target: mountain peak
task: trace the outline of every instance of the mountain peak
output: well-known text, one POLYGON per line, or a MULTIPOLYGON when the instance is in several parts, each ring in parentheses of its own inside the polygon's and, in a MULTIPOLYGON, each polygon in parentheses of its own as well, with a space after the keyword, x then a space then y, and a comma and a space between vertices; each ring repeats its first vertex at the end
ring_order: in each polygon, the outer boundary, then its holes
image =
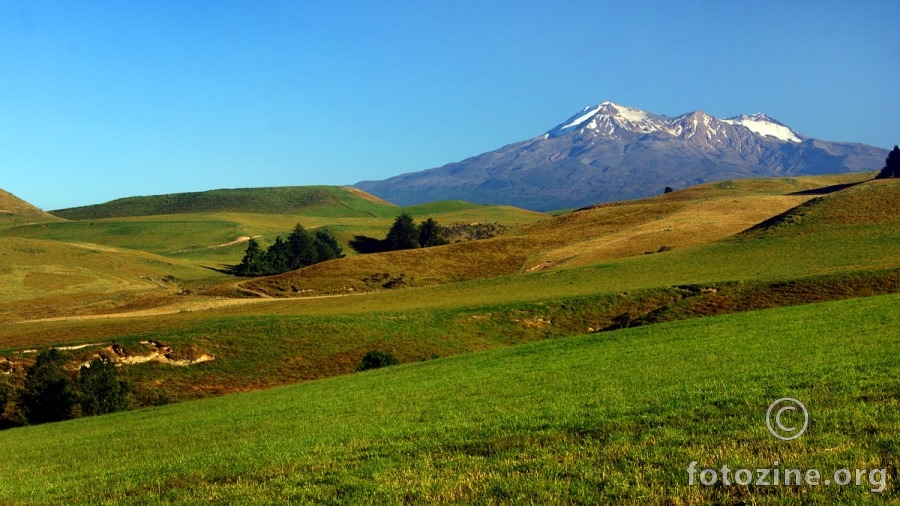
POLYGON ((547 132, 543 138, 554 138, 570 134, 575 134, 617 139, 633 139, 637 136, 657 132, 663 132, 680 138, 693 138, 700 128, 704 131, 705 143, 710 144, 713 135, 718 135, 722 131, 723 140, 728 136, 727 129, 734 127, 745 127, 753 135, 785 142, 797 143, 802 141, 805 137, 778 121, 762 113, 743 115, 721 120, 698 110, 672 118, 654 114, 635 108, 621 105, 610 101, 604 101, 597 105, 587 106, 564 122, 547 132))
POLYGON ((752 132, 764 137, 772 137, 778 140, 797 143, 802 142, 804 137, 797 132, 780 122, 762 113, 757 113, 750 115, 741 115, 722 120, 727 123, 744 126, 752 132))
POLYGON ((673 117, 660 115, 608 101, 584 108, 543 135, 516 143, 454 163, 420 172, 402 175, 382 181, 360 182, 357 187, 400 205, 410 205, 435 200, 457 199, 489 204, 507 204, 538 210, 579 207, 599 202, 643 197, 659 193, 668 185, 677 188, 710 181, 751 177, 791 177, 801 175, 873 170, 881 167, 888 151, 866 145, 820 141, 812 142, 787 126, 762 113, 719 119, 699 110, 673 117))
POLYGON ((621 105, 610 101, 604 101, 598 105, 588 106, 545 134, 546 138, 558 137, 569 133, 585 131, 600 135, 617 137, 616 132, 648 133, 659 129, 657 117, 643 110, 621 105))

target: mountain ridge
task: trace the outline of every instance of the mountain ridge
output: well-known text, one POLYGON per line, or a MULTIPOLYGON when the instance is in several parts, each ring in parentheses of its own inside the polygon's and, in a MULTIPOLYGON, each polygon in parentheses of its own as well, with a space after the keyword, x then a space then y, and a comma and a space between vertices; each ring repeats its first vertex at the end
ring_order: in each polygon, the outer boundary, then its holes
POLYGON ((862 144, 824 141, 804 136, 783 123, 763 113, 720 119, 700 111, 669 117, 606 101, 594 106, 588 106, 542 135, 437 168, 403 174, 380 181, 362 181, 353 186, 400 205, 410 205, 434 200, 457 199, 486 204, 505 204, 541 211, 595 204, 600 202, 645 197, 662 192, 666 186, 681 187, 721 180, 754 177, 783 177, 878 170, 888 150, 862 144))

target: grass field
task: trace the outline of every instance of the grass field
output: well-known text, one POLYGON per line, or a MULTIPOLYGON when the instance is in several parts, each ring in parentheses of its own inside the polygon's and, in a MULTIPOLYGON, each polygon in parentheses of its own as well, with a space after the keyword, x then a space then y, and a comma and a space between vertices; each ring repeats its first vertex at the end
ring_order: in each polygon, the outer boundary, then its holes
MULTIPOLYGON (((725 181, 635 201, 611 203, 553 217, 512 208, 448 201, 401 209, 354 189, 329 187, 229 190, 128 199, 59 213, 73 220, 48 215, 7 194, 0 194, 0 207, 17 208, 0 219, 0 388, 21 387, 34 350, 63 345, 73 367, 114 346, 139 359, 152 341, 173 351, 167 360, 123 366, 119 372, 132 386, 130 407, 176 405, 0 432, 13 472, 0 478, 0 503, 93 502, 395 502, 748 503, 870 502, 897 499, 892 487, 877 495, 864 487, 820 488, 689 487, 685 467, 694 459, 702 467, 771 465, 772 459, 794 467, 886 467, 892 484, 896 479, 898 296, 900 289, 900 217, 894 212, 900 193, 898 181, 862 181, 862 174, 815 177, 725 181), (330 227, 344 244, 355 234, 382 237, 399 211, 445 223, 499 223, 512 229, 498 237, 440 247, 354 256, 270 278, 238 279, 213 270, 240 260, 250 236, 266 245, 299 222, 308 228, 330 227), (815 414, 809 436, 786 446, 769 436, 761 420, 768 402, 786 394, 808 400, 815 414), (398 356, 403 367, 352 375, 362 355, 375 348, 398 356), (174 362, 199 355, 212 359, 182 367, 174 362)), ((10 402, 0 422, 15 423, 17 414, 10 402)))
POLYGON ((700 504, 741 502, 746 504, 881 503, 896 500, 900 392, 897 388, 900 346, 900 296, 888 296, 738 314, 538 343, 333 378, 300 385, 118 414, 0 432, 5 458, 0 500, 18 503, 290 502, 364 503, 475 502, 700 504), (888 469, 882 493, 871 492, 878 484, 821 487, 689 486, 686 469, 693 460, 701 467, 763 468, 778 461, 781 468, 818 469, 827 474, 842 468, 888 469), (764 414, 770 402, 786 395, 802 400, 810 408, 810 430, 800 439, 786 443, 767 433, 764 414))

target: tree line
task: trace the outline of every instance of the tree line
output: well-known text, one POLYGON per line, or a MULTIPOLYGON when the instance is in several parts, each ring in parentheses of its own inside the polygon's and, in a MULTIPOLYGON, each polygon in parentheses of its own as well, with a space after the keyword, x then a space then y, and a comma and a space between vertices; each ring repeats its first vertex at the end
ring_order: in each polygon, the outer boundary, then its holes
POLYGON ((285 241, 279 235, 273 244, 264 250, 255 239, 250 239, 244 256, 240 264, 233 269, 234 273, 241 276, 255 276, 279 274, 329 260, 344 257, 342 249, 331 231, 327 229, 316 230, 313 235, 298 223, 285 241))
POLYGON ((79 414, 89 416, 115 412, 127 409, 127 394, 130 389, 128 383, 119 379, 114 362, 104 358, 98 358, 80 367, 77 376, 73 378, 65 369, 67 360, 61 351, 55 348, 38 353, 34 364, 27 368, 24 385, 17 389, 10 384, 0 385, 0 415, 4 415, 4 424, 39 424, 70 419, 79 414))
POLYGON ((434 219, 429 218, 417 225, 414 220, 409 214, 404 212, 396 218, 385 239, 378 239, 366 236, 356 235, 349 243, 352 248, 359 253, 374 253, 409 249, 422 248, 449 244, 449 240, 445 236, 442 228, 434 219))

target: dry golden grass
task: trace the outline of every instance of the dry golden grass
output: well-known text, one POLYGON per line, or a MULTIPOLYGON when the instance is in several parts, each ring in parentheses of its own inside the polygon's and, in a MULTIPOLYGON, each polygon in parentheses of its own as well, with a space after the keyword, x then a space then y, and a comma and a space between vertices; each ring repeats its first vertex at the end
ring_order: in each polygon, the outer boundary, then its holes
POLYGON ((357 188, 349 186, 342 186, 341 188, 355 196, 368 201, 379 204, 390 206, 394 206, 396 205, 357 188))
POLYGON ((434 248, 355 256, 325 263, 277 276, 245 282, 240 285, 253 292, 277 296, 309 296, 377 290, 394 287, 423 286, 486 278, 561 267, 585 265, 621 258, 658 252, 661 247, 682 248, 700 245, 727 238, 812 199, 814 195, 790 195, 797 192, 841 184, 858 183, 869 175, 852 174, 812 177, 739 180, 707 184, 651 198, 608 204, 524 225, 504 236, 476 242, 434 248))
POLYGON ((147 253, 81 243, 71 244, 53 241, 7 237, 0 244, 0 310, 0 321, 13 321, 24 318, 56 316, 89 312, 108 312, 123 305, 136 303, 151 305, 159 303, 155 299, 163 295, 169 296, 180 290, 179 280, 194 280, 213 277, 226 278, 213 272, 185 262, 147 253))
MULTIPOLYGON (((596 235, 543 253, 530 259, 526 271, 551 267, 585 265, 618 258, 656 252, 662 247, 681 248, 703 244, 734 235, 770 217, 781 213, 812 198, 808 196, 754 196, 750 197, 721 198, 698 201, 654 219, 632 224, 626 228, 596 235)), ((599 209, 591 212, 602 212, 606 209, 599 209)))
POLYGON ((0 214, 38 217, 50 217, 48 215, 36 207, 8 192, 4 190, 0 189, 0 214))

